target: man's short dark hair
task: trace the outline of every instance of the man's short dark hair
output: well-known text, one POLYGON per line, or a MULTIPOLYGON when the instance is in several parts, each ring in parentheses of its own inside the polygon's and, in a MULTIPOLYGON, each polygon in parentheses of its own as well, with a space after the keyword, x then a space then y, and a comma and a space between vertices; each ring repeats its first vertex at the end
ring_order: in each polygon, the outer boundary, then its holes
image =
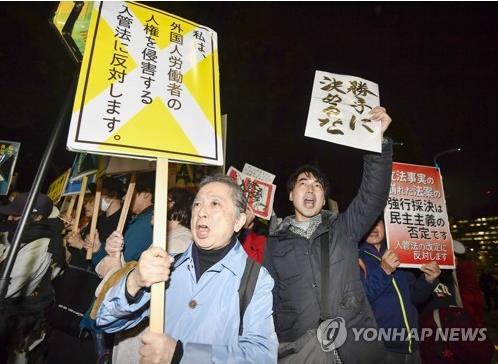
POLYGON ((300 174, 304 173, 307 176, 311 175, 323 186, 324 194, 325 198, 327 198, 329 189, 329 183, 328 179, 316 166, 310 165, 302 165, 295 171, 291 174, 287 182, 287 192, 290 193, 294 188, 298 178, 300 174))
POLYGON ((114 198, 121 199, 124 195, 125 193, 122 181, 120 179, 111 177, 104 177, 102 181, 102 189, 104 193, 104 190, 106 194, 112 198, 114 198))
POLYGON ((136 193, 140 193, 144 192, 151 193, 152 195, 152 199, 154 199, 155 187, 155 173, 145 173, 137 175, 135 189, 136 193))
POLYGON ((168 192, 168 201, 172 200, 173 206, 168 211, 168 220, 173 221, 178 221, 183 227, 190 228, 191 211, 194 198, 194 194, 186 189, 180 188, 171 188, 168 192))

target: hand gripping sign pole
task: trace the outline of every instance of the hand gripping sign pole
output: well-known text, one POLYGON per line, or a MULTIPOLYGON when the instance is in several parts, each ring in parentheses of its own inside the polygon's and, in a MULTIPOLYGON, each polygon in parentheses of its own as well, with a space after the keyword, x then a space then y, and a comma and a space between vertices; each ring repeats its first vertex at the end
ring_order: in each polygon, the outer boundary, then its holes
MULTIPOLYGON (((93 7, 89 24, 76 100, 68 135, 67 146, 69 150, 107 155, 157 159, 155 204, 154 246, 166 247, 166 224, 168 160, 215 165, 223 165, 223 147, 220 108, 217 34, 211 29, 163 11, 132 2, 99 2, 93 7), (116 26, 114 21, 124 10, 128 11, 135 24, 140 24, 143 19, 149 19, 152 13, 156 21, 168 24, 175 22, 185 28, 184 43, 180 52, 185 60, 182 72, 191 75, 185 82, 185 90, 173 99, 161 92, 151 94, 152 104, 144 104, 143 100, 133 96, 143 88, 140 79, 140 69, 132 66, 140 62, 145 32, 140 26, 130 28, 130 41, 125 44, 118 44, 109 29, 114 30, 116 26), (127 73, 126 79, 101 78, 108 73, 108 59, 113 59, 116 44, 128 56, 119 69, 127 73), (120 104, 120 118, 113 117, 105 103, 101 103, 101 94, 117 102, 117 95, 123 95, 128 102, 120 104), (206 40, 202 52, 196 44, 196 34, 202 34, 206 40)), ((151 331, 162 332, 164 325, 164 284, 157 284, 152 287, 151 318, 151 331)), ((167 65, 169 55, 173 48, 169 33, 161 32, 154 37, 158 58, 157 63, 167 65)))
POLYGON ((73 103, 76 87, 77 77, 74 77, 66 97, 66 99, 60 112, 41 161, 29 193, 28 198, 12 240, 10 248, 3 268, 0 275, 0 304, 3 304, 8 288, 10 281, 10 275, 13 268, 18 251, 20 247, 20 240, 39 191, 46 174, 48 164, 56 147, 64 122, 69 115, 71 107, 73 103))
MULTIPOLYGON (((69 205, 67 208, 65 216, 65 222, 70 220, 71 218, 74 207, 76 200, 76 195, 71 195, 73 196, 70 196, 69 205)), ((67 238, 68 236, 69 235, 65 234, 67 230, 65 227, 62 232, 64 235, 63 240, 63 244, 65 248, 67 245, 67 238)), ((69 196, 66 196, 66 199, 69 198, 69 196)))
MULTIPOLYGON (((136 175, 134 172, 131 176, 130 180, 124 200, 120 216, 116 230, 122 235, 124 228, 126 220, 133 196, 135 190, 136 180, 136 175)), ((112 257, 119 258, 123 262, 122 252, 112 253, 112 257)))
POLYGON ((96 191, 94 201, 94 205, 91 223, 90 228, 89 236, 91 240, 91 246, 87 249, 86 256, 86 260, 91 260, 92 258, 95 241, 96 228, 100 209, 100 205, 102 186, 102 178, 98 178, 96 185, 96 191))
MULTIPOLYGON (((168 170, 168 159, 158 157, 157 161, 155 187, 154 204, 153 246, 163 249, 167 252, 167 244, 166 240, 167 234, 167 214, 168 170)), ((152 285, 151 290, 150 317, 150 331, 157 333, 164 333, 165 296, 165 282, 160 282, 152 285)))

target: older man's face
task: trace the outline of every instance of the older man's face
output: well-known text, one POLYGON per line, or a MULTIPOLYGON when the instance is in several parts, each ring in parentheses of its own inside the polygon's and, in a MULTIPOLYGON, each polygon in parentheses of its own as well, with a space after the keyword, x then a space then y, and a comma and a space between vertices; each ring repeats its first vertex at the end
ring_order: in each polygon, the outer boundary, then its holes
POLYGON ((245 214, 241 214, 237 219, 236 207, 234 202, 231 188, 226 184, 218 182, 212 182, 202 187, 197 194, 192 207, 191 229, 194 240, 197 246, 206 250, 220 249, 227 245, 234 232, 238 232, 244 224, 245 220, 245 214))

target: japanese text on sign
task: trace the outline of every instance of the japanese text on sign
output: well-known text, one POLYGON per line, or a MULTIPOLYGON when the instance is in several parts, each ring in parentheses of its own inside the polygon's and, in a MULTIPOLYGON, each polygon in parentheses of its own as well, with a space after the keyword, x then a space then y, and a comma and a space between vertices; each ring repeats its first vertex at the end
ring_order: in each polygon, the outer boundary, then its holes
POLYGON ((217 36, 213 30, 190 21, 143 4, 119 1, 96 3, 93 8, 68 137, 67 145, 70 150, 91 152, 97 154, 129 156, 135 158, 166 158, 177 161, 219 165, 223 164, 223 141, 219 100, 219 86, 217 36))
POLYGON ((249 176, 242 173, 233 167, 230 167, 227 173, 241 188, 244 192, 248 201, 248 205, 252 208, 255 216, 268 220, 270 219, 272 211, 274 197, 276 186, 272 184, 249 176))
POLYGON ((375 83, 356 77, 328 73, 320 71, 316 71, 306 129, 305 134, 307 136, 357 148, 380 152, 381 147, 380 128, 379 124, 370 120, 369 111, 379 104, 378 87, 375 83))
POLYGON ((393 163, 390 193, 385 211, 385 221, 389 247, 397 253, 403 266, 409 267, 418 266, 435 260, 442 268, 450 268, 454 266, 454 258, 452 248, 452 240, 449 228, 441 176, 437 168, 398 163, 393 163))

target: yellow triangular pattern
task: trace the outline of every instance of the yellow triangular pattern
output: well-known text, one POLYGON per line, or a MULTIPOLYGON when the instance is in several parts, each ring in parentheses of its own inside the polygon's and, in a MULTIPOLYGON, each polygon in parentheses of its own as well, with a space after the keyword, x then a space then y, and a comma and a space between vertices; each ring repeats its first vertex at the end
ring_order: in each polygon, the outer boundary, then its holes
MULTIPOLYGON (((108 92, 111 85, 116 80, 109 80, 110 74, 108 70, 112 68, 111 63, 115 52, 114 47, 118 50, 122 49, 128 51, 119 38, 115 37, 113 30, 102 16, 99 22, 91 64, 89 64, 88 59, 90 57, 91 47, 94 38, 96 22, 94 22, 94 16, 92 13, 92 21, 90 25, 91 33, 89 33, 87 44, 85 48, 84 61, 81 69, 81 73, 80 81, 86 78, 88 67, 91 67, 87 85, 84 103, 87 104, 103 92, 108 92), (115 47, 115 40, 117 43, 115 47)), ((126 73, 130 74, 138 65, 128 52, 126 64, 126 73)), ((126 87, 117 83, 114 93, 120 93, 119 86, 126 87)), ((94 8, 94 13, 98 10, 94 8)), ((125 85, 126 83, 126 75, 125 77, 125 85)), ((78 109, 80 105, 76 105, 78 109)), ((76 99, 81 101, 81 98, 76 99)))
MULTIPOLYGON (((177 152, 197 155, 198 153, 195 147, 187 136, 180 127, 167 107, 160 98, 155 98, 151 104, 147 105, 123 126, 110 136, 105 142, 106 143, 133 145, 165 151, 170 150, 177 152), (120 138, 118 143, 115 138, 117 134, 120 138)), ((112 152, 117 153, 121 152, 126 148, 112 147, 112 152)), ((101 151, 109 150, 109 148, 102 144, 101 151)))
MULTIPOLYGON (((214 96, 212 72, 211 73, 213 59, 213 55, 211 53, 198 63, 197 66, 192 68, 184 75, 183 80, 184 85, 186 86, 199 105, 201 109, 213 128, 214 128, 214 122, 215 118, 213 106, 214 96)), ((215 88, 219 88, 217 84, 215 88)), ((219 114, 219 109, 216 110, 219 114)))

